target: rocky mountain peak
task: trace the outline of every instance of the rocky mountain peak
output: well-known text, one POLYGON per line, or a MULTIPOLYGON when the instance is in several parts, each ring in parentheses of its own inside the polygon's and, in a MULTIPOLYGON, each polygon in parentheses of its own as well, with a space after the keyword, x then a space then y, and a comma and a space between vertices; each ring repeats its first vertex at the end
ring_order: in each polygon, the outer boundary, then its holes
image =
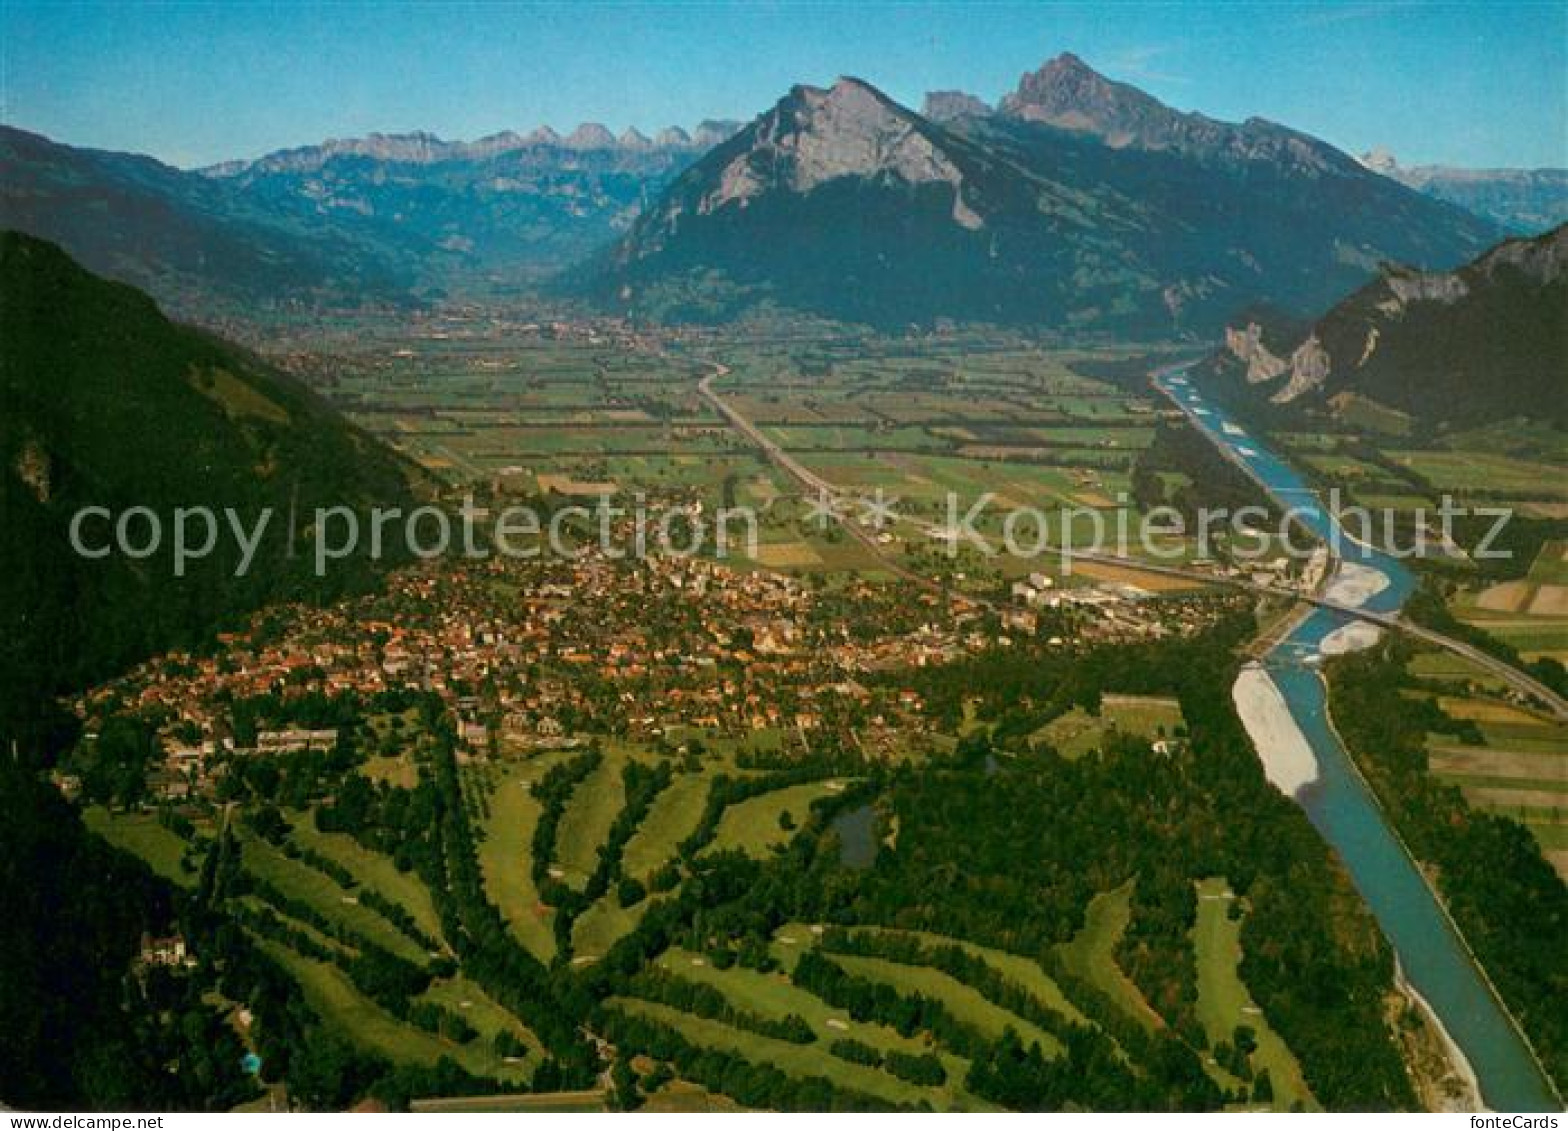
POLYGON ((966 92, 954 90, 928 92, 925 96, 921 112, 923 116, 935 121, 944 123, 969 118, 987 117, 994 111, 984 100, 966 92))
POLYGON ((726 119, 722 120, 706 119, 698 124, 691 136, 692 143, 701 148, 710 148, 732 137, 744 126, 743 122, 726 119))
POLYGON ((1113 82, 1086 65, 1078 56, 1066 52, 1045 63, 1040 69, 1022 76, 1016 91, 1004 97, 999 107, 1004 114, 1029 121, 1037 121, 1067 129, 1097 134, 1116 147, 1132 143, 1159 115, 1173 113, 1149 95, 1129 85, 1113 82))
POLYGON ((1393 175, 1401 168, 1394 154, 1384 147, 1377 147, 1361 155, 1358 159, 1363 166, 1375 172, 1386 175, 1393 175))
POLYGON ((615 136, 603 125, 595 122, 587 122, 581 124, 565 138, 564 145, 570 148, 581 149, 604 149, 613 148, 616 144, 615 136))
POLYGON ((685 176, 685 190, 644 228, 649 232, 672 228, 684 214, 706 215, 731 207, 740 208, 771 194, 807 194, 818 187, 843 178, 859 178, 885 185, 943 182, 953 186, 953 221, 977 229, 984 222, 966 203, 962 192, 963 172, 941 145, 942 133, 862 80, 843 77, 827 88, 799 84, 724 146, 714 150, 685 176))
POLYGON ((253 160, 233 160, 210 166, 197 171, 214 179, 234 178, 251 173, 310 174, 341 157, 360 157, 381 162, 409 165, 425 165, 449 161, 483 161, 519 151, 542 148, 563 148, 584 151, 615 151, 634 154, 712 147, 732 135, 738 127, 733 122, 702 122, 695 138, 677 126, 661 130, 653 141, 635 127, 627 128, 618 138, 600 123, 583 123, 565 138, 545 124, 524 135, 508 129, 470 142, 443 139, 424 130, 402 134, 372 133, 362 138, 330 139, 320 144, 278 151, 253 160))
POLYGON ((870 85, 856 78, 840 78, 829 90, 799 85, 756 125, 755 146, 775 152, 788 168, 788 184, 796 191, 805 191, 837 177, 889 174, 910 184, 941 180, 956 184, 961 179, 956 168, 919 128, 918 119, 870 85))
POLYGON ((1474 263, 1474 269, 1489 280, 1506 271, 1515 272, 1542 286, 1553 285, 1568 275, 1568 224, 1560 224, 1555 228, 1535 238, 1508 240, 1474 263))
POLYGON ((527 141, 513 130, 507 130, 480 138, 466 147, 466 155, 470 157, 489 157, 524 147, 527 141))
POLYGON ((1238 125, 1171 108, 1137 87, 1107 78, 1068 52, 1021 78, 1017 90, 1003 98, 999 110, 1005 116, 1094 136, 1110 147, 1174 152, 1214 163, 1269 162, 1312 175, 1332 172, 1355 175, 1362 170, 1355 161, 1327 144, 1259 117, 1250 118, 1238 125))

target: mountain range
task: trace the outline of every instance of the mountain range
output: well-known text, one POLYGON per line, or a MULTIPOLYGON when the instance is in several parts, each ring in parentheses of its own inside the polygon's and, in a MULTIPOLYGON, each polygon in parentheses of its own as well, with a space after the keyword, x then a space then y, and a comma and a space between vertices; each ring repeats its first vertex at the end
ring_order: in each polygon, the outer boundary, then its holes
POLYGON ((1454 203, 1474 213, 1490 219, 1509 232, 1521 235, 1537 234, 1568 221, 1568 169, 1552 168, 1526 169, 1470 169, 1430 165, 1405 167, 1384 149, 1363 154, 1360 160, 1369 168, 1421 192, 1454 203))
POLYGON ((1348 393, 1428 422, 1460 425, 1486 423, 1527 414, 1568 427, 1568 224, 1540 236, 1508 240, 1455 271, 1433 272, 1386 264, 1375 279, 1307 325, 1258 313, 1228 327, 1226 348, 1212 360, 1212 368, 1250 399, 1287 407, 1340 410, 1348 393))
POLYGON ((692 320, 724 319, 769 303, 879 325, 927 324, 943 318, 1137 334, 1215 333, 1239 307, 1258 299, 1301 314, 1324 308, 1390 259, 1443 269, 1465 261, 1499 238, 1495 224, 1382 177, 1327 143, 1259 118, 1235 125, 1171 109, 1136 88, 1107 79, 1065 54, 1025 77, 993 112, 973 97, 945 91, 927 104, 941 120, 915 113, 861 80, 846 77, 827 89, 802 86, 682 173, 587 276, 590 293, 633 314, 692 320))
POLYGON ((734 132, 738 122, 703 121, 692 134, 673 126, 651 139, 632 129, 617 137, 598 123, 585 123, 564 137, 545 126, 525 136, 506 132, 470 143, 445 141, 428 134, 379 135, 278 152, 250 162, 230 162, 201 172, 243 198, 282 213, 303 208, 319 219, 376 232, 385 245, 434 251, 437 269, 423 272, 430 284, 447 285, 477 279, 504 284, 537 279, 584 257, 625 231, 645 204, 696 157, 734 132))
POLYGON ((932 92, 917 114, 861 80, 797 87, 750 124, 717 120, 647 136, 587 122, 563 136, 546 127, 461 142, 416 132, 341 139, 194 170, 179 170, 145 157, 72 147, 0 126, 0 224, 57 242, 91 270, 141 286, 178 317, 214 324, 322 307, 409 306, 454 297, 504 296, 548 284, 638 318, 723 319, 775 305, 895 328, 955 319, 1137 335, 1218 334, 1237 310, 1258 301, 1306 319, 1370 279, 1385 260, 1441 271, 1459 265, 1505 235, 1568 210, 1568 175, 1552 170, 1446 175, 1358 161, 1320 140, 1260 118, 1234 124, 1179 111, 1064 54, 1026 76, 995 107, 965 91, 932 92))
POLYGON ((500 134, 471 143, 444 141, 427 134, 380 135, 291 150, 186 172, 145 157, 65 146, 24 131, 0 126, 0 225, 57 242, 91 269, 146 289, 173 311, 198 320, 307 306, 405 305, 439 297, 450 288, 506 286, 539 279, 615 239, 648 198, 699 154, 737 128, 735 123, 704 122, 692 133, 673 127, 652 140, 629 130, 616 139, 602 125, 584 124, 563 138, 547 128, 526 135, 500 134))
POLYGON ((60 244, 89 269, 150 291, 170 310, 198 318, 231 309, 250 313, 288 307, 411 301, 417 260, 429 249, 415 248, 404 254, 378 244, 359 224, 321 223, 306 207, 266 207, 208 178, 176 169, 146 157, 66 146, 18 129, 0 128, 0 226, 60 244))

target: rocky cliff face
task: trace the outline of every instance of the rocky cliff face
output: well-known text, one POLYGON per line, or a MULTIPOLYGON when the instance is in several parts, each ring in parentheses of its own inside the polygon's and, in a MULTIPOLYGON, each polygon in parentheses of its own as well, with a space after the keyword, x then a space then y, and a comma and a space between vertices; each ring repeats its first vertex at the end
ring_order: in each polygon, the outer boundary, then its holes
POLYGON ((1249 322, 1243 327, 1226 327, 1226 345, 1233 355, 1246 366, 1245 374, 1248 384, 1257 384, 1273 380, 1288 369, 1286 362, 1273 354, 1263 342, 1263 328, 1256 322, 1249 322))
POLYGON ((760 194, 782 190, 804 194, 839 178, 891 178, 906 185, 945 184, 953 190, 953 221, 969 229, 983 227, 983 220, 963 202, 963 172, 916 125, 914 117, 859 80, 842 79, 830 89, 799 87, 754 126, 751 144, 722 166, 715 186, 699 198, 697 211, 706 214, 732 204, 742 206, 760 194))
POLYGON ((1432 302, 1450 304, 1463 298, 1468 292, 1467 284, 1457 273, 1416 271, 1396 266, 1384 268, 1383 281, 1391 296, 1379 304, 1379 309, 1390 314, 1397 314, 1410 304, 1417 302, 1432 302))
POLYGON ((943 318, 1109 329, 1138 333, 1219 333, 1230 314, 1256 301, 1300 316, 1320 310, 1366 279, 1381 260, 1407 260, 1438 269, 1464 261, 1497 237, 1485 222, 1386 180, 1324 143, 1263 121, 1232 125, 1170 109, 1141 91, 1098 75, 1072 56, 1062 56, 1025 78, 996 113, 968 96, 948 91, 927 99, 932 116, 916 114, 863 82, 847 78, 826 89, 802 85, 671 183, 611 255, 595 265, 588 287, 621 308, 658 317, 721 318, 754 303, 782 303, 825 315, 905 325, 943 318))
POLYGON ((1257 321, 1248 321, 1244 325, 1227 327, 1225 333, 1225 348, 1243 369, 1243 376, 1249 386, 1267 385, 1285 377, 1285 382, 1271 393, 1270 398, 1276 404, 1286 404, 1321 386, 1331 372, 1332 360, 1316 336, 1311 334, 1291 351, 1287 360, 1275 354, 1265 342, 1265 330, 1257 321))
POLYGON ((705 150, 722 143, 735 135, 746 125, 743 121, 728 119, 707 119, 700 122, 692 134, 692 142, 697 148, 705 150))
POLYGON ((1289 367, 1289 379, 1285 386, 1271 396, 1273 402, 1279 404, 1290 403, 1305 394, 1322 386, 1330 374, 1332 361, 1315 334, 1310 336, 1292 352, 1289 367))
POLYGON ((1538 238, 1507 241, 1454 272, 1428 272, 1387 264, 1377 279, 1331 309, 1300 335, 1285 364, 1263 342, 1263 333, 1255 321, 1229 327, 1220 370, 1234 372, 1273 403, 1334 407, 1352 392, 1426 420, 1472 423, 1529 415, 1568 424, 1568 268, 1568 224, 1538 238))

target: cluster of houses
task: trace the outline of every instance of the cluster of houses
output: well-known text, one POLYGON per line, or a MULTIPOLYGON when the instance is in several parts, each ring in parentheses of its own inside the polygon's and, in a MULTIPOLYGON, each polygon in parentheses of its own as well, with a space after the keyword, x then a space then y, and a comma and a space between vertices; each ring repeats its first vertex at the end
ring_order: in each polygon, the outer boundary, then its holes
MULTIPOLYGON (((82 696, 75 705, 89 735, 107 712, 131 710, 160 724, 166 760, 148 778, 154 796, 175 800, 212 790, 214 769, 234 757, 332 749, 339 739, 338 729, 275 724, 237 741, 231 705, 251 697, 361 696, 402 689, 437 693, 456 717, 463 754, 471 758, 571 746, 596 733, 648 741, 685 727, 734 736, 774 728, 809 749, 818 734, 861 745, 864 734, 920 730, 925 706, 914 691, 898 686, 897 672, 951 661, 1008 640, 974 606, 945 602, 939 595, 853 579, 825 589, 779 573, 737 570, 701 559, 658 558, 635 562, 591 555, 579 559, 428 564, 394 574, 383 592, 323 608, 296 606, 259 616, 252 631, 228 635, 213 656, 166 655, 82 696)), ((1003 633, 1033 631, 1017 619, 1050 607, 1084 610, 1086 636, 1159 634, 1212 615, 1200 606, 1146 601, 1147 594, 1123 584, 1061 589, 1045 574, 1033 574, 1012 588, 1020 603, 1003 617, 1003 633)))

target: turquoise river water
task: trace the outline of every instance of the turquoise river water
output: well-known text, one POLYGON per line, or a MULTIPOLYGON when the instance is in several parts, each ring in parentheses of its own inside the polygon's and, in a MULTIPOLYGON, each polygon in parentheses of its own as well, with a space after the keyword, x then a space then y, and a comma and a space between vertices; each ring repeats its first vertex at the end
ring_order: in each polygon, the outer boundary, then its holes
MULTIPOLYGON (((1563 1106, 1520 1031, 1509 1016, 1447 914, 1390 825, 1382 809, 1330 725, 1324 684, 1314 666, 1301 660, 1316 655, 1323 638, 1345 623, 1344 615, 1318 608, 1268 655, 1265 664, 1317 759, 1318 775, 1294 797, 1321 834, 1337 850, 1395 952, 1408 983, 1419 993, 1468 1061, 1487 1107, 1499 1111, 1559 1111, 1563 1106)), ((1382 613, 1398 610, 1415 587, 1414 577, 1400 562, 1347 539, 1317 495, 1291 467, 1260 444, 1204 398, 1181 370, 1172 370, 1156 380, 1206 436, 1220 446, 1342 558, 1381 571, 1389 583, 1365 602, 1365 607, 1382 613)))

